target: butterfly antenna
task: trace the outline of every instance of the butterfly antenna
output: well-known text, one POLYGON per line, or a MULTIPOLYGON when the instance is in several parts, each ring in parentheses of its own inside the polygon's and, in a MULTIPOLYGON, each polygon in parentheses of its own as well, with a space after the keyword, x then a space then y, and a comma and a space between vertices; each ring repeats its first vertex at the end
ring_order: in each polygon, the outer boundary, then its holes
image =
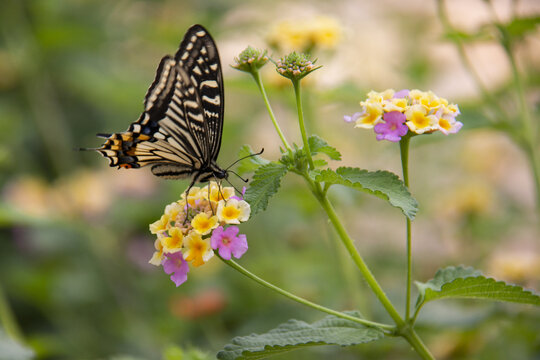
MULTIPOLYGON (((239 162, 245 159, 256 156, 260 155, 264 152, 264 148, 262 148, 260 152, 252 154, 250 154, 239 159, 234 162, 228 167, 224 170, 226 171, 239 162)), ((243 179, 240 177, 244 182, 248 182, 247 181, 243 179)))
MULTIPOLYGON (((240 194, 243 193, 237 189, 228 179, 224 179, 235 189, 235 191, 240 194)), ((245 179, 240 178, 243 180, 245 179)))

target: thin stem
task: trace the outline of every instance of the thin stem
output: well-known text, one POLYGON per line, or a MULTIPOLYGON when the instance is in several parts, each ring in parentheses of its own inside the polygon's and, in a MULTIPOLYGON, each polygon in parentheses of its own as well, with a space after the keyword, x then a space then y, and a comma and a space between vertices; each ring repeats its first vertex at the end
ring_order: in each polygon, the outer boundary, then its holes
POLYGON ((290 81, 292 81, 294 88, 295 94, 298 113, 298 116, 303 143, 310 169, 310 170, 314 170, 315 168, 311 154, 308 141, 305 125, 303 111, 302 103, 301 94, 300 80, 294 79, 290 81))
MULTIPOLYGON (((412 270, 411 229, 411 220, 406 216, 406 245, 407 267, 406 297, 405 319, 409 321, 410 315, 411 292, 412 274, 412 270)), ((403 180, 406 187, 409 188, 408 163, 408 156, 409 150, 410 136, 404 136, 400 142, 400 151, 402 168, 403 176, 403 180)))
POLYGON ((512 51, 512 47, 509 39, 505 41, 503 39, 503 47, 510 63, 520 111, 520 117, 522 125, 522 136, 525 140, 524 149, 527 154, 532 169, 535 186, 536 196, 536 203, 537 209, 540 209, 540 164, 536 146, 537 142, 537 129, 533 121, 527 104, 524 87, 521 76, 519 73, 514 55, 512 51))
MULTIPOLYGON (((479 75, 466 53, 464 45, 460 38, 457 36, 455 40, 456 47, 461 60, 466 69, 474 80, 484 99, 485 99, 496 109, 495 114, 503 115, 493 120, 500 121, 500 118, 508 118, 508 116, 495 97, 491 94, 483 83, 479 75)), ((437 4, 438 15, 446 33, 454 33, 455 31, 451 24, 445 11, 444 0, 439 0, 435 3, 437 4)))
POLYGON ((14 315, 1 286, 0 287, 0 323, 8 336, 17 341, 23 344, 24 340, 23 335, 17 322, 14 315))
POLYGON ((285 137, 276 119, 270 104, 264 87, 262 81, 262 79, 258 70, 251 72, 251 73, 260 91, 270 117, 277 132, 283 144, 287 150, 291 152, 292 150, 285 137))
POLYGON ((415 329, 409 329, 409 330, 403 333, 403 336, 415 350, 423 359, 428 360, 432 360, 436 359, 433 356, 414 330, 415 329))
POLYGON ((355 246, 352 240, 344 227, 340 221, 332 205, 325 194, 313 192, 327 214, 331 222, 336 230, 346 249, 364 277, 366 281, 381 303, 392 318, 398 327, 404 327, 405 323, 376 280, 361 256, 355 246))
POLYGON ((266 281, 252 273, 234 261, 232 260, 226 260, 218 255, 218 256, 223 262, 244 275, 260 284, 285 296, 297 302, 323 312, 345 319, 349 320, 371 327, 381 328, 390 332, 395 330, 395 326, 370 321, 339 312, 309 301, 286 291, 266 281))

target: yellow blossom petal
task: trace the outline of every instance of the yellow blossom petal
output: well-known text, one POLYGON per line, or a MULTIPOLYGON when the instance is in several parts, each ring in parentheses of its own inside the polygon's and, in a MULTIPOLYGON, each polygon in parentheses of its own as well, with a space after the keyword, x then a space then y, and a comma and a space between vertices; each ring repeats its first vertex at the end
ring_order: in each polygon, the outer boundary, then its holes
POLYGON ((149 227, 152 234, 157 234, 164 231, 168 230, 170 226, 170 218, 167 214, 163 214, 160 219, 150 225, 149 227))
POLYGON ((184 245, 186 249, 184 253, 184 258, 187 262, 192 261, 192 263, 195 267, 202 265, 208 261, 214 254, 210 244, 210 239, 202 239, 201 235, 195 231, 191 231, 184 239, 184 245))
POLYGON ((368 129, 373 128, 374 125, 382 121, 383 110, 381 105, 376 103, 368 103, 365 107, 365 112, 356 120, 355 127, 367 128, 368 129))
POLYGON ((191 224, 193 227, 193 229, 203 236, 209 233, 218 226, 218 219, 216 216, 212 216, 206 213, 199 213, 192 219, 191 224))
POLYGON ((151 259, 149 261, 150 264, 157 266, 161 265, 161 263, 163 259, 163 252, 164 254, 163 247, 161 241, 159 238, 155 240, 154 245, 156 250, 153 255, 151 259))
POLYGON ((174 227, 169 230, 169 236, 161 239, 161 242, 163 247, 163 251, 167 253, 175 253, 181 250, 183 245, 183 241, 184 237, 182 231, 178 228, 174 227))
POLYGON ((245 200, 230 199, 226 201, 222 200, 218 203, 217 211, 216 211, 219 221, 224 222, 228 224, 238 224, 241 222, 247 221, 249 218, 251 209, 249 204, 245 200))

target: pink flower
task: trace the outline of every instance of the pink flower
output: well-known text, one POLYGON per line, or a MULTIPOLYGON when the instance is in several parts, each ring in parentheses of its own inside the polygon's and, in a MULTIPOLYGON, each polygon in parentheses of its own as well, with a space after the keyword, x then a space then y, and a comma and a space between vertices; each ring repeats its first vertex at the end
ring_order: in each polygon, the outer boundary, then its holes
POLYGON ((166 259, 162 262, 164 271, 168 274, 172 274, 170 278, 175 283, 177 287, 183 283, 187 280, 187 273, 189 272, 189 268, 188 263, 184 260, 182 252, 178 252, 170 254, 166 254, 166 259))
POLYGON ((377 133, 376 139, 380 141, 381 140, 387 140, 393 142, 399 142, 402 136, 404 136, 408 131, 408 127, 404 124, 406 120, 406 115, 398 111, 393 111, 384 114, 383 117, 384 123, 375 124, 374 129, 375 133, 377 133))
POLYGON ((409 96, 409 92, 411 92, 407 89, 402 89, 404 90, 396 91, 398 92, 394 93, 393 98, 404 98, 409 96))
POLYGON ((219 248, 219 254, 223 259, 230 260, 232 255, 237 258, 239 258, 247 251, 248 247, 246 235, 242 234, 238 235, 239 229, 235 226, 231 226, 226 229, 220 226, 214 230, 211 237, 211 246, 214 250, 219 248))

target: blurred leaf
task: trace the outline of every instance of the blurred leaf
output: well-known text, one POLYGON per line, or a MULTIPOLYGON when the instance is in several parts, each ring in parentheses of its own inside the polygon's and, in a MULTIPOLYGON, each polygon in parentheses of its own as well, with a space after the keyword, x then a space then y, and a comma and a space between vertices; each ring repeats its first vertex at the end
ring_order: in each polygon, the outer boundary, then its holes
POLYGON ((467 32, 460 30, 455 30, 446 32, 443 36, 444 38, 453 42, 465 42, 486 41, 493 40, 493 36, 489 30, 489 27, 485 26, 479 28, 479 30, 475 32, 467 32))
POLYGON ((249 187, 246 192, 245 199, 251 206, 251 211, 253 215, 267 208, 269 198, 275 194, 279 188, 282 177, 286 174, 288 168, 284 165, 279 163, 271 162, 258 168, 255 173, 249 187))
POLYGON ((329 169, 313 172, 314 180, 328 184, 339 184, 374 195, 382 199, 389 201, 391 205, 400 209, 409 219, 413 220, 418 209, 417 201, 413 198, 403 182, 399 179, 397 175, 387 171, 381 171, 371 172, 357 168, 341 167, 334 171, 329 169))
POLYGON ((19 360, 34 359, 34 352, 30 349, 24 346, 10 338, 1 328, 0 331, 0 360, 19 360))
POLYGON ((313 135, 308 138, 310 152, 314 155, 318 153, 323 153, 327 155, 330 159, 335 160, 341 160, 341 155, 338 150, 332 147, 323 139, 316 135, 313 135))
POLYGON ((540 23, 540 16, 533 16, 531 17, 527 17, 517 18, 513 19, 510 23, 504 26, 508 34, 513 37, 520 38, 524 37, 527 33, 535 31, 537 27, 540 23))
POLYGON ((238 173, 241 174, 254 172, 256 169, 263 165, 270 163, 270 161, 265 159, 258 155, 252 156, 251 155, 256 154, 249 145, 243 145, 240 149, 238 154, 238 158, 242 158, 247 156, 251 157, 249 157, 239 162, 239 166, 237 168, 238 173))
POLYGON ((530 304, 540 306, 540 296, 539 296, 516 285, 511 285, 504 282, 489 278, 484 277, 481 272, 470 267, 449 267, 438 270, 434 278, 425 283, 415 282, 419 290, 420 294, 416 304, 417 309, 423 306, 426 302, 438 299, 449 298, 468 298, 512 302, 530 304))
MULTIPOLYGON (((221 351, 217 354, 217 358, 222 360, 245 359, 259 359, 309 346, 332 345, 350 346, 373 341, 380 339, 385 335, 381 330, 367 327, 352 321, 339 318, 331 315, 312 324, 293 319, 264 334, 254 334, 247 336, 237 337, 221 351)), ((351 315, 359 316, 358 312, 350 312, 351 315)))
POLYGON ((197 349, 193 349, 185 350, 180 347, 176 346, 171 346, 166 348, 163 355, 163 360, 205 360, 214 359, 214 357, 201 351, 197 349))

